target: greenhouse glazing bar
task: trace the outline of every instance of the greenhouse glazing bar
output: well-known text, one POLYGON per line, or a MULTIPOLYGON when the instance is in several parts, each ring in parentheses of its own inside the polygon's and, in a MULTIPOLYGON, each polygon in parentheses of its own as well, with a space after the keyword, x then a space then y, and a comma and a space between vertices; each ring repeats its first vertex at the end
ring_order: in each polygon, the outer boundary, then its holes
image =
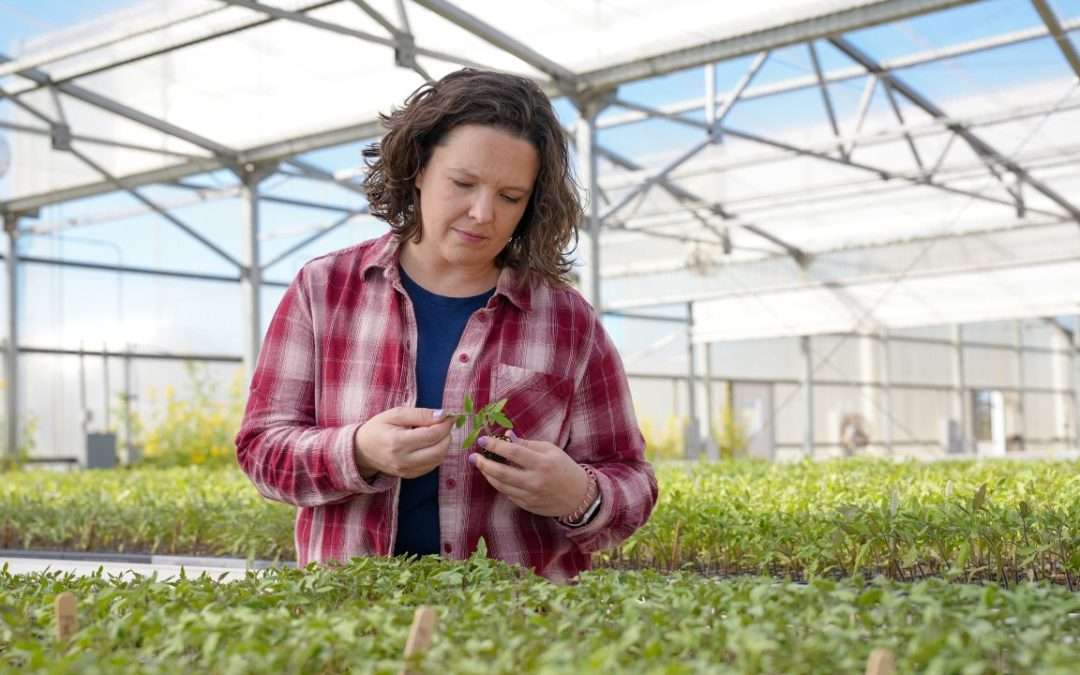
MULTIPOLYGON (((237 161, 281 160, 310 150, 377 136, 380 128, 377 119, 360 124, 273 143, 241 153, 236 157, 237 161)), ((963 55, 1046 37, 1051 34, 1044 25, 991 38, 981 39, 944 49, 930 50, 884 62, 882 68, 887 70, 931 63, 963 55)), ((112 191, 115 187, 110 183, 96 183, 17 199, 0 205, 0 210, 26 212, 44 205, 112 191)), ((123 178, 125 185, 138 185, 157 182, 165 182, 222 168, 225 164, 220 157, 209 157, 173 167, 140 173, 123 178)), ((68 76, 56 81, 60 84, 174 50, 271 22, 272 18, 209 34, 198 39, 181 43, 68 76)), ((748 89, 742 98, 749 99, 783 93, 817 85, 816 77, 801 77, 762 87, 748 89)), ((829 83, 866 76, 865 69, 847 68, 825 73, 825 81, 829 83)), ((598 122, 599 129, 644 119, 638 112, 598 122)), ((691 102, 663 107, 668 112, 686 112, 702 108, 701 98, 691 102)), ((928 12, 967 2, 939 2, 920 11, 928 12)), ((1080 29, 1080 18, 1062 23, 1063 32, 1080 29)), ((303 12, 334 4, 337 0, 307 6, 303 12)), ((43 88, 44 83, 28 89, 12 92, 16 96, 43 88)), ((870 24, 857 22, 843 30, 853 30, 870 24)), ((926 3, 906 3, 894 2, 889 5, 922 5, 926 3)), ((713 61, 729 58, 719 51, 713 61)), ((766 43, 763 48, 777 47, 781 43, 766 43)), ((826 33, 814 33, 812 37, 823 37, 826 33)), ((0 63, 11 60, 0 56, 0 63)), ((911 11, 910 7, 899 12, 911 11)))

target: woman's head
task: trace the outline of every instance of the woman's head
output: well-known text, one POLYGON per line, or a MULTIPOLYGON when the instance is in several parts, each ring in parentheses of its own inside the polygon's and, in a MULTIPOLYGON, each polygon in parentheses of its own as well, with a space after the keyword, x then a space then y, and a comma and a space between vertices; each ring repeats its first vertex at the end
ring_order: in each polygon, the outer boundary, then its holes
POLYGON ((364 151, 370 169, 365 182, 371 213, 386 220, 400 239, 420 243, 423 237, 451 236, 446 245, 462 246, 461 255, 493 255, 495 264, 534 272, 552 281, 565 280, 571 266, 566 252, 576 237, 581 208, 570 171, 567 144, 547 96, 531 81, 515 76, 465 69, 451 74, 414 92, 401 108, 382 118, 388 130, 382 140, 364 151), (468 240, 469 233, 493 237, 488 243, 468 240))

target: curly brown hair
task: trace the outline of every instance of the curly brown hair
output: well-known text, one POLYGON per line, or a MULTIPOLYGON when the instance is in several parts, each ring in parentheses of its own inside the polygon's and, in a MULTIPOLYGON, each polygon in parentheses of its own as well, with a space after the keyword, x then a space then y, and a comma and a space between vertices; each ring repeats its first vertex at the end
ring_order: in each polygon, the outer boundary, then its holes
POLYGON ((420 200, 414 181, 430 159, 433 151, 455 127, 470 124, 494 127, 530 142, 539 153, 540 166, 530 198, 511 240, 494 263, 538 275, 553 283, 567 283, 571 266, 570 254, 577 243, 582 208, 571 172, 568 146, 549 99, 533 81, 516 76, 467 68, 450 73, 437 82, 425 84, 411 94, 402 107, 379 117, 388 131, 381 140, 362 151, 369 171, 364 181, 371 214, 386 221, 400 241, 421 241, 420 200))

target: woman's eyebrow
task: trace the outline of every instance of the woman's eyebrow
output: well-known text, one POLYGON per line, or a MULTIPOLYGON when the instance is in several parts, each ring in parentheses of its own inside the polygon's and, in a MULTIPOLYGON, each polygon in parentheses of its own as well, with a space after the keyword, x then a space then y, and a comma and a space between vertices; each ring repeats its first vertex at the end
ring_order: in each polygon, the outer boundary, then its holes
MULTIPOLYGON (((462 175, 471 179, 477 180, 481 177, 465 168, 450 166, 448 170, 462 175)), ((501 189, 517 191, 524 193, 528 193, 531 188, 511 185, 506 185, 501 189)))

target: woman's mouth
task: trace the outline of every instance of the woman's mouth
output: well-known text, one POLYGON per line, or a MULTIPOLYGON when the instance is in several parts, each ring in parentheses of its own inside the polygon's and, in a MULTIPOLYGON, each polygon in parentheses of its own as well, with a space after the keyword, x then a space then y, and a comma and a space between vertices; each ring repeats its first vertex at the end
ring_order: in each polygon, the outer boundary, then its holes
POLYGON ((487 237, 469 232, 465 230, 454 228, 454 232, 466 241, 472 243, 477 243, 485 241, 487 237))

